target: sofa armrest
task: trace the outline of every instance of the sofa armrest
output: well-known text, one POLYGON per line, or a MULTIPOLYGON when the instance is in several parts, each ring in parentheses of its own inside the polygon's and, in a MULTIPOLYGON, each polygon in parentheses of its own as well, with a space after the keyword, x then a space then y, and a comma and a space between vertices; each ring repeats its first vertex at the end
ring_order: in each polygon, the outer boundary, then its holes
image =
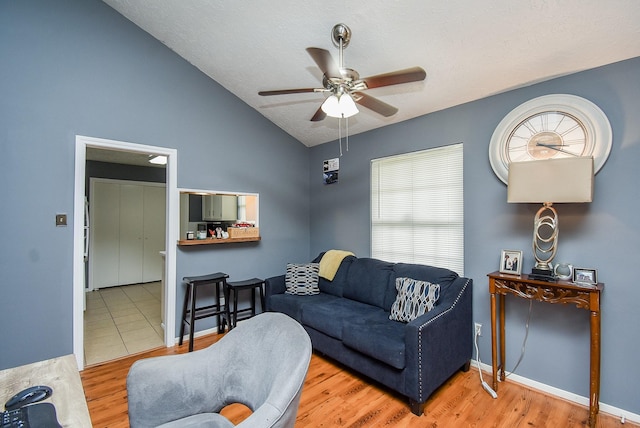
POLYGON ((406 375, 407 395, 418 403, 424 403, 431 393, 449 378, 455 372, 466 365, 472 357, 473 347, 472 304, 472 292, 473 280, 461 277, 456 279, 447 291, 445 299, 439 302, 433 310, 407 324, 405 337, 406 363, 405 371, 406 375))
POLYGON ((282 294, 286 291, 285 280, 285 275, 279 275, 281 276, 270 277, 265 280, 265 296, 267 300, 271 295, 278 294, 282 294))

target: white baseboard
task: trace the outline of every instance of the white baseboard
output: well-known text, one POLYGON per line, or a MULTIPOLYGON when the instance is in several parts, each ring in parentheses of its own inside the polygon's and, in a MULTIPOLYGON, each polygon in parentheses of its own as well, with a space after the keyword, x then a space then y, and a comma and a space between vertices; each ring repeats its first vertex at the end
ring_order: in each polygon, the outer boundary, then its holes
MULTIPOLYGON (((516 374, 507 373, 509 380, 553 396, 587 407, 589 406, 589 398, 563 390, 520 376, 516 374)), ((640 415, 600 402, 600 413, 606 413, 623 421, 629 421, 635 423, 640 423, 640 415)), ((481 362, 480 368, 491 376, 492 370, 492 366, 481 362)), ((471 365, 477 369, 478 365, 477 360, 472 360, 471 365)))
MULTIPOLYGON (((209 329, 204 330, 200 331, 196 331, 194 334, 194 339, 203 336, 213 334, 218 334, 218 331, 217 326, 209 329)), ((187 342, 187 344, 189 339, 188 336, 188 332, 184 337, 183 343, 187 342)), ((179 337, 174 338, 174 344, 178 344, 179 342, 179 337)))

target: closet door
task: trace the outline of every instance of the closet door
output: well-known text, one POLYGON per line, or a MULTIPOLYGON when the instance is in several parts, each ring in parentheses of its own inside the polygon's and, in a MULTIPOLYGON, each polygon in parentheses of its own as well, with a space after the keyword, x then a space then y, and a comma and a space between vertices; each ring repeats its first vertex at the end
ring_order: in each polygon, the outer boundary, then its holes
POLYGON ((120 192, 119 263, 119 285, 142 283, 142 274, 144 242, 143 237, 143 186, 132 184, 120 184, 120 192))
POLYGON ((143 233, 144 245, 142 270, 143 282, 161 281, 163 267, 160 252, 165 250, 165 242, 166 192, 165 187, 153 186, 144 186, 143 205, 143 233))
POLYGON ((92 179, 90 210, 91 216, 89 264, 90 286, 93 289, 146 282, 160 281, 162 276, 162 261, 159 252, 165 250, 165 238, 166 186, 104 179, 92 179))
POLYGON ((119 184, 97 181, 92 183, 90 210, 91 215, 89 264, 90 278, 90 285, 92 289, 118 285, 119 266, 119 248, 120 188, 119 184))

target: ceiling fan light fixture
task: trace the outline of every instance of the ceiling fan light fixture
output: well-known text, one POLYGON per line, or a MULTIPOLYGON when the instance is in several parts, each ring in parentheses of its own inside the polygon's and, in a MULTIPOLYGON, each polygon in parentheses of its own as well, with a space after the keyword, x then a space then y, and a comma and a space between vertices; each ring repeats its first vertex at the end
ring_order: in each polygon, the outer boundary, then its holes
POLYGON ((339 98, 339 103, 342 113, 342 117, 346 118, 353 116, 359 112, 353 99, 349 94, 344 94, 339 98))
POLYGON ((328 116, 338 118, 347 118, 353 116, 359 112, 353 99, 349 94, 343 92, 340 96, 333 94, 326 99, 322 105, 321 108, 328 116))
POLYGON ((325 100, 321 106, 322 111, 324 111, 328 116, 335 117, 340 117, 339 105, 339 101, 337 96, 332 94, 325 100))

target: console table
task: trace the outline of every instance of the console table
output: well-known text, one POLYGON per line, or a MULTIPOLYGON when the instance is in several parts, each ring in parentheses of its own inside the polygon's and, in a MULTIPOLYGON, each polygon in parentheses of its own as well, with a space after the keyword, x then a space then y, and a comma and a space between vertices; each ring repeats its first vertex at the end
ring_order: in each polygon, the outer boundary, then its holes
POLYGON ((62 426, 84 428, 92 426, 83 388, 74 355, 68 355, 56 358, 0 371, 0 403, 4 403, 15 394, 31 386, 40 385, 50 386, 54 393, 44 402, 51 402, 55 406, 58 420, 62 426))
POLYGON ((598 283, 594 285, 580 285, 567 281, 557 281, 551 282, 534 279, 525 274, 521 275, 513 275, 495 272, 488 274, 491 309, 491 329, 492 351, 493 388, 496 392, 498 388, 498 370, 500 376, 500 380, 505 381, 505 296, 509 294, 526 299, 531 299, 551 303, 575 304, 579 308, 590 311, 590 370, 589 419, 590 427, 594 428, 599 407, 600 377, 601 316, 600 311, 600 297, 604 287, 604 283, 598 283), (499 344, 500 352, 498 356, 498 340, 496 327, 499 321, 499 344), (499 305, 499 313, 496 312, 499 305))

